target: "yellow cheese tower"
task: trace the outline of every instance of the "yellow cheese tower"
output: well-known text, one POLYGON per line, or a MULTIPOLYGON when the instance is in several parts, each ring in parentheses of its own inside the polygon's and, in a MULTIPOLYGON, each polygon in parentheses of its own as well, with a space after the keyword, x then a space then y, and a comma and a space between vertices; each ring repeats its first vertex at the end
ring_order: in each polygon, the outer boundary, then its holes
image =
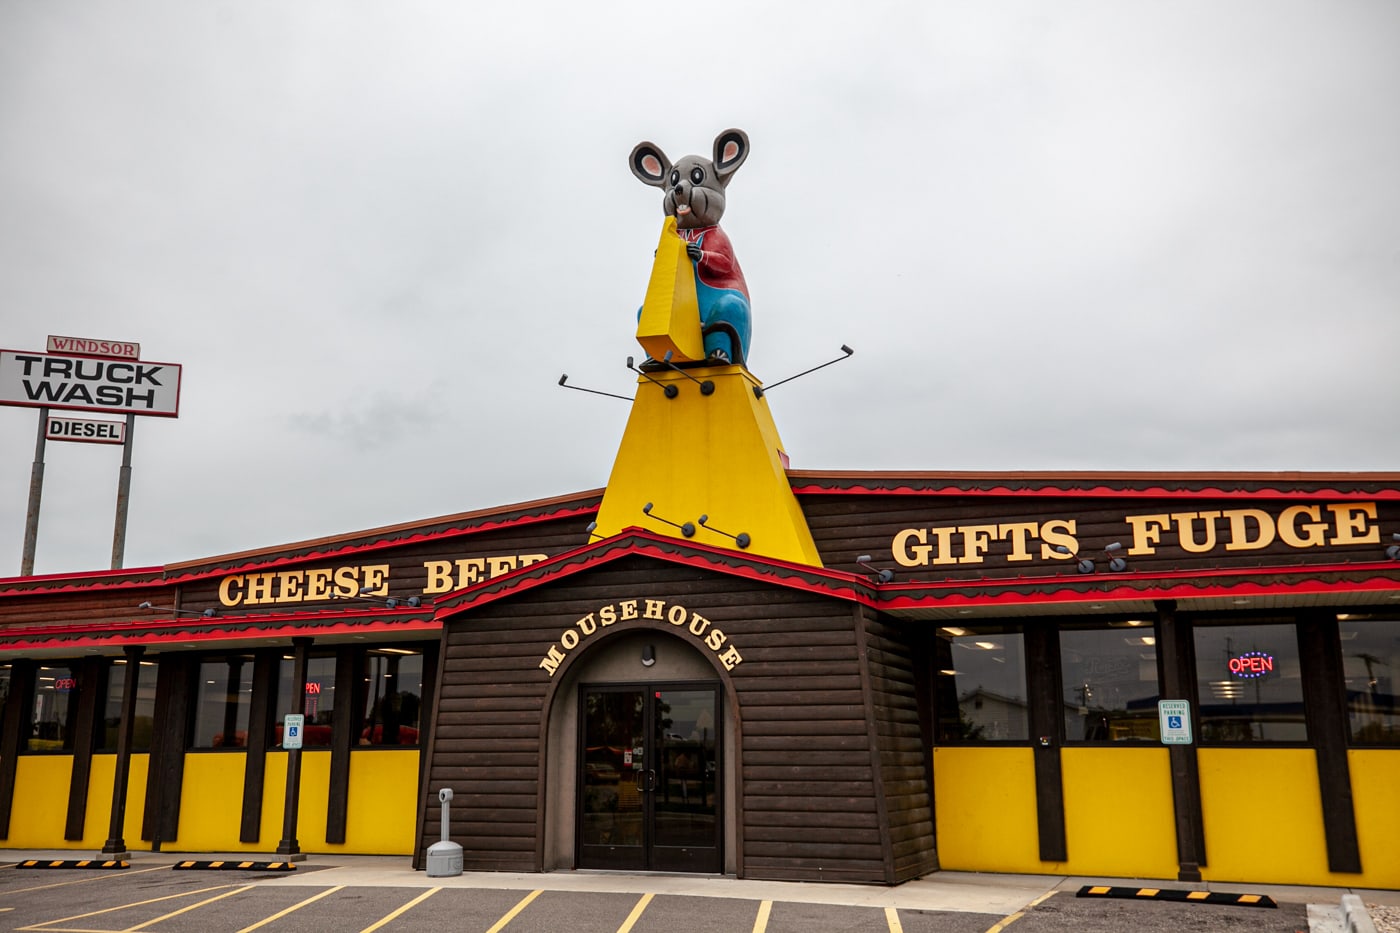
POLYGON ((720 365, 649 373, 638 379, 636 397, 600 508, 596 533, 606 537, 633 526, 699 543, 811 566, 821 566, 820 557, 785 472, 783 447, 766 400, 754 391, 761 385, 742 365, 720 365), (709 395, 701 389, 706 381, 714 387, 709 395), (701 515, 708 517, 708 527, 698 522, 701 515), (690 525, 693 536, 677 527, 690 525))

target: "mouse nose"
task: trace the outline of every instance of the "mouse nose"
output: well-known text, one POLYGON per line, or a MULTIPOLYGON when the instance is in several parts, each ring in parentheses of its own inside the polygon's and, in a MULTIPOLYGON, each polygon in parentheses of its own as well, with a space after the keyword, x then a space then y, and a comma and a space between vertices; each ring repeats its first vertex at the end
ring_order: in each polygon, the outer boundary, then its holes
POLYGON ((685 187, 682 183, 678 183, 673 187, 673 191, 675 195, 679 196, 685 193, 685 187))

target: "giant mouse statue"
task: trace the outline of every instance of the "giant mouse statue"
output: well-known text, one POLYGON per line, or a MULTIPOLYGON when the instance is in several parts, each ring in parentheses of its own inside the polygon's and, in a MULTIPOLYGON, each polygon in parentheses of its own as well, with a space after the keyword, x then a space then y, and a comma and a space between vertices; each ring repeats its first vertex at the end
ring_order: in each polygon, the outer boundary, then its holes
POLYGON ((718 363, 745 363, 750 337, 750 302, 744 277, 727 236, 718 225, 725 209, 725 190, 730 180, 749 153, 749 139, 743 131, 729 128, 715 137, 712 160, 691 154, 672 164, 660 148, 650 142, 638 143, 629 159, 631 170, 643 183, 664 189, 663 213, 676 219, 676 232, 686 241, 688 257, 694 263, 696 288, 706 359, 718 363))

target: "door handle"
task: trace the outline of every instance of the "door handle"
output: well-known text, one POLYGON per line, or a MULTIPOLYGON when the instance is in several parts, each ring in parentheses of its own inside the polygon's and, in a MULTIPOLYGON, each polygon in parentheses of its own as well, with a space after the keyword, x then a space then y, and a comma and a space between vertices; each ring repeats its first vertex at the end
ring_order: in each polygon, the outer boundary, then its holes
POLYGON ((647 771, 648 779, 648 784, 647 791, 654 792, 656 788, 656 774, 655 770, 650 769, 647 771))

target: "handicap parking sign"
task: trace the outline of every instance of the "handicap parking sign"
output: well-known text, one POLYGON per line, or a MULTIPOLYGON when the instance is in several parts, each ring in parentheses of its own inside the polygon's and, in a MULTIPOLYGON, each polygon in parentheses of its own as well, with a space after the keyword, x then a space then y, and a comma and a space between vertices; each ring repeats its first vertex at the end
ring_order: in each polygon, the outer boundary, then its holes
POLYGON ((1192 744, 1189 701, 1183 700, 1159 700, 1158 705, 1161 740, 1162 744, 1192 744))

